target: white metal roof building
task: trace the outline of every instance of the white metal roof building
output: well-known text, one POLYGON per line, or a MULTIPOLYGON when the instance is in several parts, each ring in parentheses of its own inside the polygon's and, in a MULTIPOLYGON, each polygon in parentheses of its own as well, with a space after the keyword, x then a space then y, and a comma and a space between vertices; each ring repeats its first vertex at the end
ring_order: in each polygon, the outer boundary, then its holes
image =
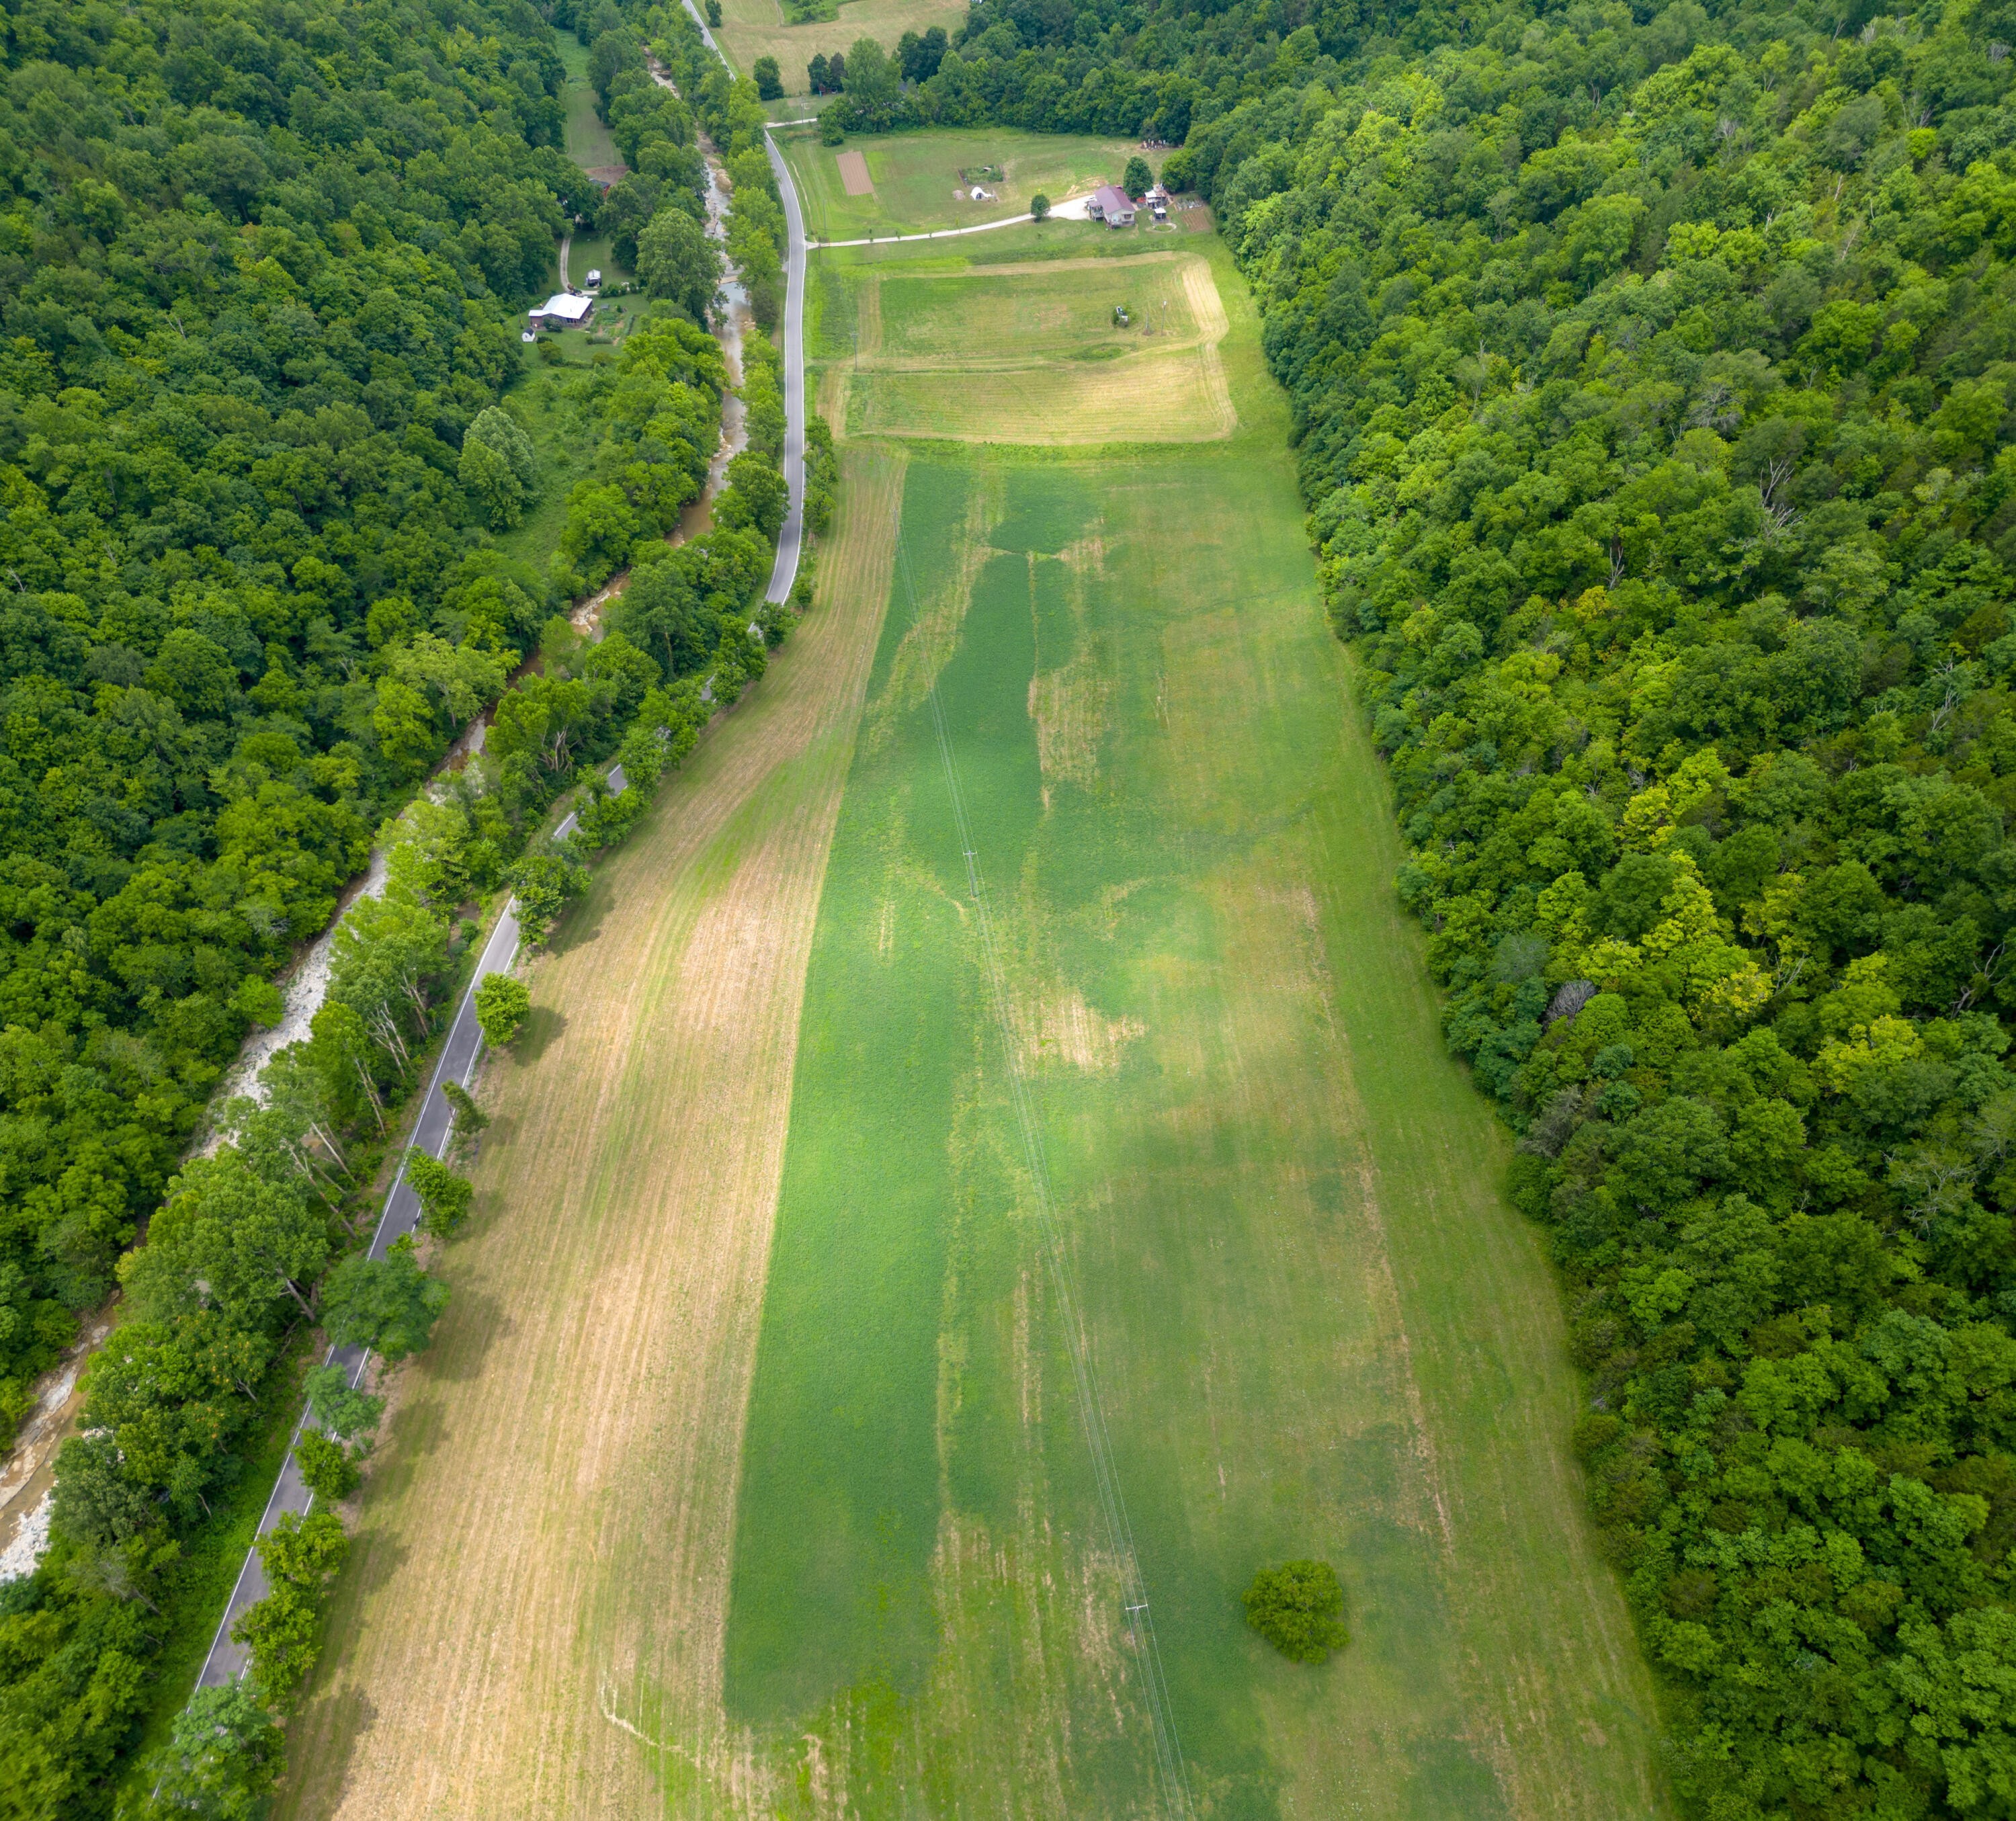
POLYGON ((587 321, 592 310, 594 300, 587 297, 563 293, 554 295, 544 304, 527 313, 529 320, 535 323, 543 322, 566 326, 578 326, 587 321))

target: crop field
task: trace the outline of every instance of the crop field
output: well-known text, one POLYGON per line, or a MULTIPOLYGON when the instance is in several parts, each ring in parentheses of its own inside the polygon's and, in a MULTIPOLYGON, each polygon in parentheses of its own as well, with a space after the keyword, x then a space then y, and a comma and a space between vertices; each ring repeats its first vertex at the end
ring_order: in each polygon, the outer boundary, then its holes
POLYGON ((597 869, 593 891, 531 974, 535 1012, 517 1053, 490 1067, 481 1092, 495 1117, 477 1171, 477 1216, 444 1260, 454 1297, 430 1351, 407 1367, 363 1497, 355 1549, 329 1623, 329 1648, 289 1736, 291 1773, 278 1812, 299 1817, 641 1816, 657 1801, 656 1736, 667 1713, 681 1717, 675 1745, 732 1780, 733 1753, 690 1716, 720 1714, 720 1649, 739 1446, 780 1163, 805 961, 830 836, 884 601, 900 469, 893 458, 852 450, 845 460, 851 525, 826 550, 818 605, 748 700, 706 738, 628 845, 597 869))
POLYGON ((819 9, 834 16, 796 24, 790 23, 782 0, 723 0, 723 24, 714 31, 714 37, 739 74, 748 75, 757 57, 765 55, 776 57, 787 95, 805 98, 808 93, 807 66, 813 55, 842 52, 863 37, 873 38, 892 52, 904 31, 924 32, 934 24, 950 33, 963 22, 967 9, 956 0, 840 0, 819 9))
MULTIPOLYGON (((1093 136, 1039 134, 1010 128, 991 128, 858 136, 845 149, 864 153, 873 188, 869 194, 851 196, 845 190, 835 149, 821 146, 812 128, 777 135, 797 183, 809 237, 832 240, 965 226, 1026 214, 1032 196, 1041 191, 1055 203, 1119 178, 1129 157, 1139 149, 1131 141, 1093 136), (979 203, 958 194, 977 181, 997 200, 979 203)), ((1155 167, 1166 153, 1141 153, 1155 167)))
MULTIPOLYGON (((895 253, 820 268, 825 336, 870 311, 926 375, 959 373, 960 319, 1044 336, 1057 369, 1114 282, 1136 302, 1180 277, 1169 329, 1218 357, 1231 427, 1187 444, 1043 448, 848 437, 838 535, 821 558, 819 606, 747 702, 711 735, 531 974, 536 1017, 524 1050, 493 1071, 477 1218, 445 1259, 456 1297, 389 1419, 309 1704, 291 1726, 288 1816, 934 1816, 1664 1821, 1647 1680, 1615 1582, 1593 1552, 1565 1438, 1580 1399, 1540 1243, 1501 1199, 1503 1135, 1442 1046, 1417 934, 1391 890, 1399 843, 1302 543, 1281 398, 1264 375, 1251 301, 1215 241, 1074 261, 1068 241, 1013 229, 984 268, 895 253), (1277 1657, 1244 1625, 1239 1595, 1259 1566, 1308 1555, 1334 1563, 1348 1590, 1348 1650, 1319 1670, 1277 1657)), ((965 371, 977 410, 1005 376, 976 348, 965 371)))
POLYGON ((941 254, 916 271, 902 261, 866 260, 820 272, 825 292, 814 351, 830 372, 823 392, 837 430, 846 434, 1030 444, 1193 443, 1230 436, 1237 423, 1219 351, 1228 321, 1209 261, 1196 250, 1144 252, 1131 257, 999 261, 984 265, 941 254), (1129 321, 1115 322, 1116 305, 1126 308, 1129 321))
MULTIPOLYGON (((1417 942, 1391 890, 1398 851, 1375 759, 1348 710, 1345 659, 1320 619, 1285 452, 1283 403, 1261 374, 1251 303, 1214 247, 1237 435, 1190 448, 1068 457, 920 448, 908 464, 894 585, 819 911, 747 1431, 725 1646, 725 1720, 785 1815, 1138 1816, 1172 1812, 1156 1735, 1175 1742, 1193 1812, 1216 1816, 1646 1817, 1665 1813, 1647 1725, 1651 1693, 1614 1581, 1592 1554, 1564 1441, 1577 1400, 1537 1240, 1499 1198, 1503 1138, 1442 1048, 1417 942), (1276 1658, 1243 1626, 1238 1596, 1258 1566, 1309 1554, 1334 1562, 1348 1587, 1350 1650, 1320 1671, 1276 1658), (1130 1606, 1146 1603, 1161 1675, 1149 1675, 1130 1606)), ((1011 319, 1064 288, 1076 275, 1001 269, 969 276, 974 314, 1011 319)), ((882 300, 936 321, 937 268, 909 281, 884 261, 882 300)), ((664 1760, 674 1812, 711 1812, 704 1772, 664 1760)))

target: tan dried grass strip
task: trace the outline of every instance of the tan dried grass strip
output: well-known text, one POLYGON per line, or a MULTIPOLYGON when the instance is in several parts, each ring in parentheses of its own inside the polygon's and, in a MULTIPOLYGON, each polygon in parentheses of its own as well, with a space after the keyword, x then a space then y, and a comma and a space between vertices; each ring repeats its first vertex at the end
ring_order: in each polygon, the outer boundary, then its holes
POLYGON ((819 603, 770 675, 702 744, 625 851, 610 858, 556 952, 530 973, 544 1049, 495 1066, 483 1089, 495 1119, 478 1171, 478 1218, 445 1263, 455 1294, 434 1348, 413 1363, 364 1501, 355 1556, 339 1589, 323 1671, 289 1732, 293 1769, 279 1812, 291 1816, 538 1818, 657 1813, 674 1790, 696 1816, 771 1812, 778 1798, 720 1711, 721 1657, 740 1451, 781 1164, 805 969, 827 854, 887 589, 903 460, 889 452, 847 451, 842 527, 823 563, 819 603))

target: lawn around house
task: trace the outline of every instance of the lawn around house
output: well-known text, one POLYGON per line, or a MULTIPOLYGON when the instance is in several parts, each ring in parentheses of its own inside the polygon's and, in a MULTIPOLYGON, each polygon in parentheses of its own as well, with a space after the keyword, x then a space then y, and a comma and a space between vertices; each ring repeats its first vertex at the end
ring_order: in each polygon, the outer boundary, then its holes
POLYGON ((1120 179, 1129 156, 1141 155, 1157 167, 1164 153, 1142 153, 1131 140, 1088 135, 1039 134, 1001 127, 851 136, 842 149, 822 146, 814 128, 783 131, 776 136, 798 185, 809 238, 836 239, 967 226, 1026 214, 1039 191, 1057 203, 1120 179), (869 194, 849 196, 841 179, 837 158, 841 149, 863 153, 874 188, 869 194), (995 199, 978 203, 955 195, 977 181, 995 199))

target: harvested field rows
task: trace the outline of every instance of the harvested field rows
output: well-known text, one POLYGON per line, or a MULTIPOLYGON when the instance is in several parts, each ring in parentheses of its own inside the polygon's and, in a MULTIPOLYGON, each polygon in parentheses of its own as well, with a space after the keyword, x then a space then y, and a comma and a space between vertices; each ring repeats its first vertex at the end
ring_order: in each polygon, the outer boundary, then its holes
POLYGON ((478 1171, 478 1217, 445 1261, 455 1295, 433 1348, 412 1366, 364 1499, 355 1553, 330 1621, 331 1646, 308 1704, 290 1730, 293 1772, 281 1812, 304 1817, 639 1816, 655 1804, 660 1754, 647 1741, 675 1733, 675 1751, 707 1765, 708 1812, 718 1813, 747 1773, 719 1724, 721 1639, 738 1457, 813 918, 887 580, 900 459, 850 452, 848 525, 823 565, 819 605, 747 700, 705 740, 530 976, 536 1011, 519 1055, 494 1066, 484 1091, 496 1115, 478 1171))

